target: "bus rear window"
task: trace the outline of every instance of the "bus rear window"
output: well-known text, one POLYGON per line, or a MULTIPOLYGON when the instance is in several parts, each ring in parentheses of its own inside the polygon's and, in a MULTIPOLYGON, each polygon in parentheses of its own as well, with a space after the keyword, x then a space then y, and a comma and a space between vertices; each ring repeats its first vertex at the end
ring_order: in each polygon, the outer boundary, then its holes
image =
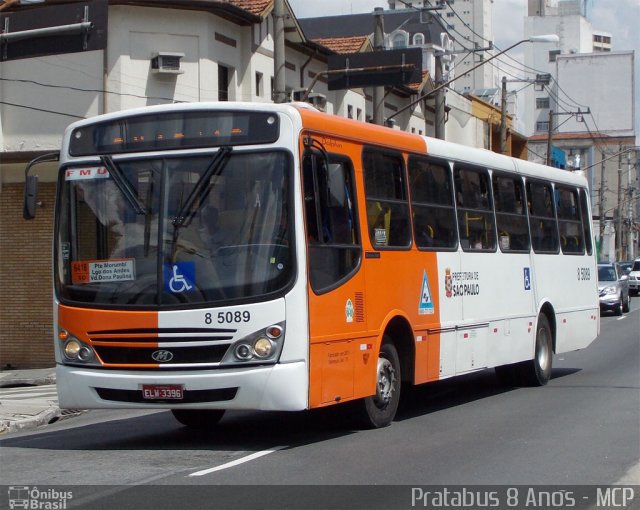
POLYGON ((278 116, 274 113, 235 111, 184 111, 147 114, 110 120, 88 126, 79 127, 72 132, 68 152, 73 156, 84 156, 98 154, 111 154, 146 151, 213 147, 231 145, 235 146, 242 145, 274 143, 278 139, 279 131, 278 116))

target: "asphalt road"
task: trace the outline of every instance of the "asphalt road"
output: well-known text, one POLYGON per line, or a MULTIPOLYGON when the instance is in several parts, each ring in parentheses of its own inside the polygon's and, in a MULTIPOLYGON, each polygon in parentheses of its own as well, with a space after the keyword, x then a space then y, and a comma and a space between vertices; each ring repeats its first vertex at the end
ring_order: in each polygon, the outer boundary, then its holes
MULTIPOLYGON (((588 349, 554 357, 553 378, 546 387, 509 389, 499 386, 492 370, 417 388, 407 392, 395 422, 388 428, 371 431, 353 430, 339 408, 303 413, 228 413, 214 432, 195 432, 178 424, 168 412, 91 411, 73 419, 55 423, 40 431, 10 434, 0 439, 0 477, 4 486, 58 490, 44 494, 54 498, 68 491, 73 496, 65 501, 66 508, 362 508, 425 508, 411 487, 438 486, 481 487, 475 497, 492 497, 492 487, 498 487, 497 500, 506 509, 510 487, 520 487, 518 508, 525 508, 522 498, 530 487, 561 487, 562 493, 551 492, 550 501, 569 506, 572 486, 630 484, 636 487, 632 506, 640 503, 640 298, 632 298, 632 311, 622 317, 603 316, 600 336, 588 349)), ((8 502, 0 489, 0 508, 8 502)))

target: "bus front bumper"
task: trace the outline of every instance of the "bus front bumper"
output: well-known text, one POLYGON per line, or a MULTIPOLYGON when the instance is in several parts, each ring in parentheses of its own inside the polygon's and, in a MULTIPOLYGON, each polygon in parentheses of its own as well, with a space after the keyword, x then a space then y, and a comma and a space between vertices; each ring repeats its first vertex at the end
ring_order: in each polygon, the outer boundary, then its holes
POLYGON ((58 364, 56 368, 57 385, 60 407, 64 409, 96 409, 100 408, 121 409, 231 409, 297 411, 308 409, 308 368, 304 361, 264 366, 193 371, 136 371, 89 369, 58 364), (148 399, 149 388, 170 388, 166 394, 175 396, 175 389, 180 388, 182 399, 148 399))

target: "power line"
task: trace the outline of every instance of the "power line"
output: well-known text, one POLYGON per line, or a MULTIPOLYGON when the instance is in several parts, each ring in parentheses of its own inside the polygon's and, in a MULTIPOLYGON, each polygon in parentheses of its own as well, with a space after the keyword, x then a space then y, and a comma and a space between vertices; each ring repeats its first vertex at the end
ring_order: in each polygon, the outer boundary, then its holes
POLYGON ((39 108, 36 107, 17 104, 3 101, 0 101, 0 104, 31 110, 47 113, 70 117, 78 119, 86 119, 87 117, 51 110, 39 108))
POLYGON ((146 96, 129 93, 125 93, 105 90, 101 89, 92 89, 63 85, 47 84, 33 80, 23 79, 18 79, 0 78, 0 81, 19 83, 26 83, 48 88, 63 89, 81 92, 98 93, 110 94, 114 95, 132 97, 143 99, 163 100, 167 101, 176 102, 173 98, 161 97, 146 96))

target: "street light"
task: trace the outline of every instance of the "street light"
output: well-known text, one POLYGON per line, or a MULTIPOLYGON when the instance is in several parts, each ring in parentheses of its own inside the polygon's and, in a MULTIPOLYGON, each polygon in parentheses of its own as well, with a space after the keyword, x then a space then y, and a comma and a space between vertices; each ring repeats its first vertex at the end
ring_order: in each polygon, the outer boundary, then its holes
POLYGON ((468 70, 465 74, 457 76, 443 83, 425 94, 421 95, 416 99, 387 118, 389 120, 408 109, 416 104, 446 87, 454 81, 463 76, 471 72, 501 55, 509 51, 517 46, 526 42, 539 43, 555 43, 559 42, 559 36, 555 34, 549 34, 545 35, 532 36, 526 39, 521 40, 517 42, 505 49, 485 60, 468 70))

